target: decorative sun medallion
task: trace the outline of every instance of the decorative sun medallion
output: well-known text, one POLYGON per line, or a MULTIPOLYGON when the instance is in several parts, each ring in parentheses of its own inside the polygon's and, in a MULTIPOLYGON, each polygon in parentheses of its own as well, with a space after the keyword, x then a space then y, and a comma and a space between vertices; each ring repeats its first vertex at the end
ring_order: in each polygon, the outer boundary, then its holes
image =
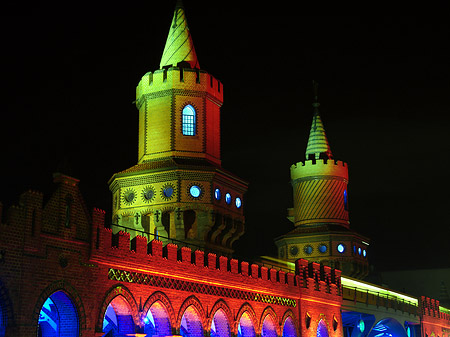
POLYGON ((134 190, 132 189, 128 189, 126 190, 125 191, 123 197, 124 202, 126 205, 130 205, 134 202, 136 198, 136 194, 134 190))
POLYGON ((291 246, 290 249, 290 255, 293 256, 297 256, 297 255, 299 251, 297 246, 291 246))
POLYGON ((304 248, 304 250, 305 254, 310 255, 313 251, 313 247, 310 245, 306 245, 304 248))
POLYGON ((143 191, 142 194, 142 198, 144 202, 152 202, 155 197, 155 191, 153 187, 151 186, 146 186, 143 191))
POLYGON ((164 200, 168 200, 172 198, 175 192, 175 187, 171 184, 168 184, 164 185, 161 191, 161 195, 164 200))
POLYGON ((200 199, 203 195, 203 186, 199 184, 195 183, 194 184, 190 184, 187 189, 187 193, 190 198, 196 200, 200 199))

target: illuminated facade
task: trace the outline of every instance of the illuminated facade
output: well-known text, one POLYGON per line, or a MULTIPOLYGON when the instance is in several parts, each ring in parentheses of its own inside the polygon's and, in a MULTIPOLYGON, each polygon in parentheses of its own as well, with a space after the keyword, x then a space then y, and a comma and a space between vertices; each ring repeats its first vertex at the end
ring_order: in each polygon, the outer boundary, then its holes
POLYGON ((347 163, 334 159, 330 147, 320 115, 317 88, 317 83, 315 83, 315 96, 313 105, 314 113, 305 156, 305 161, 297 163, 291 166, 291 182, 293 189, 294 208, 288 209, 288 218, 294 223, 295 227, 292 231, 274 240, 278 249, 278 257, 283 260, 292 261, 302 258, 340 269, 344 275, 360 278, 364 278, 369 273, 367 254, 369 239, 355 232, 350 229, 348 193, 347 189, 348 179, 348 170, 347 163))
MULTIPOLYGON (((414 298, 356 280, 341 276, 341 270, 299 258, 294 262, 284 261, 287 269, 266 266, 230 258, 231 244, 243 232, 242 197, 247 184, 221 168, 219 152, 219 112, 222 89, 218 81, 200 69, 186 26, 182 30, 183 44, 174 50, 171 38, 184 21, 184 9, 177 5, 160 69, 144 76, 138 87, 137 103, 140 115, 140 141, 138 165, 113 176, 109 183, 113 196, 113 226, 105 226, 105 212, 99 209, 87 210, 76 179, 61 173, 54 174, 55 191, 45 202, 42 193, 29 191, 22 194, 17 204, 4 213, 0 204, 0 337, 58 336, 63 337, 183 336, 244 337, 450 337, 450 311, 440 306, 438 301, 425 298, 414 298), (180 246, 168 241, 184 239, 180 246), (218 254, 209 252, 208 248, 215 248, 218 254)), ((309 170, 293 169, 293 185, 302 184, 309 174, 326 173, 321 180, 338 180, 340 200, 346 188, 346 165, 332 162, 331 152, 314 150, 309 170), (328 161, 319 158, 322 152, 328 153, 328 161)), ((318 222, 308 223, 299 211, 294 220, 298 228, 324 222, 332 224, 331 217, 317 217, 318 222)), ((337 225, 348 229, 348 213, 342 211, 337 225)), ((314 117, 320 132, 320 117, 317 113, 314 117)))
POLYGON ((155 237, 176 239, 187 243, 231 255, 233 243, 244 233, 243 196, 247 188, 247 183, 222 168, 220 154, 220 108, 223 102, 223 84, 210 74, 200 68, 183 9, 179 4, 175 11, 160 65, 160 69, 143 76, 136 89, 136 104, 139 111, 139 148, 137 165, 114 175, 109 182, 113 198, 113 231, 126 230, 133 235, 146 235, 150 240, 155 237))

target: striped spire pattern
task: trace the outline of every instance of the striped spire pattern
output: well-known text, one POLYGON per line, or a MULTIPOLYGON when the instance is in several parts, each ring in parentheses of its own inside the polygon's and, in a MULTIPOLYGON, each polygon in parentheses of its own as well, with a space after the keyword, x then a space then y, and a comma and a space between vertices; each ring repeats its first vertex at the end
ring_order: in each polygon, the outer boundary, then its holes
POLYGON ((347 223, 349 219, 348 211, 344 208, 344 192, 348 186, 344 180, 332 179, 311 179, 299 183, 294 186, 294 196, 298 196, 299 200, 293 201, 298 205, 295 209, 295 219, 296 225, 306 223, 312 220, 333 220, 337 222, 342 222, 347 223))
POLYGON ((311 128, 306 151, 306 160, 308 160, 310 155, 314 155, 315 160, 320 158, 320 154, 325 154, 326 158, 333 159, 330 147, 326 136, 325 131, 319 112, 319 108, 320 104, 318 101, 318 83, 313 80, 314 103, 313 101, 314 114, 311 128))
POLYGON ((188 62, 192 68, 200 68, 190 32, 187 23, 184 9, 180 1, 179 1, 176 7, 166 43, 160 64, 160 67, 176 65, 180 62, 188 62))

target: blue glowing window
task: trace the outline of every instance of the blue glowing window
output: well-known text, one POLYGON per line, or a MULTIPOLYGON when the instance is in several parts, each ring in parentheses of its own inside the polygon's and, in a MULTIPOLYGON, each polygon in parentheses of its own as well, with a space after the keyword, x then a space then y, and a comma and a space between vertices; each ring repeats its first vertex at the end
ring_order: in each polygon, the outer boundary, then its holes
POLYGON ((200 196, 201 192, 201 190, 199 186, 194 185, 190 187, 190 193, 192 197, 197 198, 200 196))
POLYGON ((319 251, 322 253, 325 253, 327 250, 327 246, 323 244, 322 243, 319 247, 319 251))
POLYGON ((231 197, 230 193, 226 193, 225 198, 225 200, 227 204, 231 204, 232 197, 231 197))
POLYGON ((192 136, 193 136, 197 133, 195 133, 196 127, 196 114, 195 109, 190 105, 188 105, 183 108, 182 115, 182 131, 183 135, 192 136))
POLYGON ((173 194, 174 190, 173 187, 169 186, 164 188, 163 193, 165 197, 170 198, 173 194))
POLYGON ((364 249, 362 253, 365 258, 367 254, 367 253, 365 249, 364 249))
POLYGON ((358 253, 360 256, 362 252, 361 248, 358 248, 358 253))
POLYGON ((344 210, 348 211, 348 199, 347 190, 344 190, 344 210))
POLYGON ((365 324, 363 320, 360 320, 358 325, 360 332, 364 332, 365 328, 365 324))
POLYGON ((337 247, 338 252, 340 253, 344 253, 345 249, 345 245, 341 243, 341 245, 340 243, 337 247))
POLYGON ((238 197, 236 197, 235 202, 236 207, 239 208, 242 206, 242 202, 240 198, 238 197))
POLYGON ((214 196, 216 200, 220 200, 221 198, 221 192, 219 188, 216 188, 214 194, 214 196))

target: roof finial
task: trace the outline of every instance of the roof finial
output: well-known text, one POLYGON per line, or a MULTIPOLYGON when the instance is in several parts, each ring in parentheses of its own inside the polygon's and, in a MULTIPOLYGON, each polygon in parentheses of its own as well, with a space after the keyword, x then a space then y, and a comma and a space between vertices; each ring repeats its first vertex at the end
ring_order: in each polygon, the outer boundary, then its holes
POLYGON ((318 87, 319 85, 317 81, 313 80, 313 94, 314 96, 313 100, 313 104, 312 104, 315 109, 314 108, 314 113, 318 113, 318 108, 320 105, 319 101, 318 100, 318 87))

